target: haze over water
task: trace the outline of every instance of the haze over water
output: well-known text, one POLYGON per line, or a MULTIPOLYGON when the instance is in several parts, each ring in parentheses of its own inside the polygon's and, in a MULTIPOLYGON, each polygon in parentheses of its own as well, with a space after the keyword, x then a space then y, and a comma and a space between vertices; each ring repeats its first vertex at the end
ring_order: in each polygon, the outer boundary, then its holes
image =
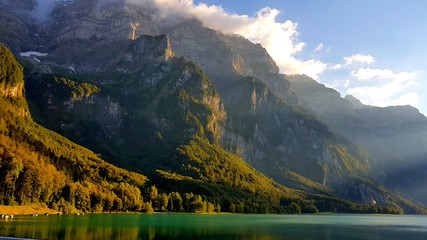
POLYGON ((423 216, 369 215, 339 215, 335 214, 325 215, 237 215, 233 214, 217 215, 171 214, 155 214, 151 215, 135 214, 90 214, 82 216, 72 215, 31 217, 27 216, 16 217, 7 221, 2 219, 0 223, 0 236, 32 238, 41 239, 267 239, 271 240, 280 239, 306 240, 313 239, 326 239, 330 240, 347 239, 389 240, 398 239, 413 240, 427 239, 427 218, 423 216))

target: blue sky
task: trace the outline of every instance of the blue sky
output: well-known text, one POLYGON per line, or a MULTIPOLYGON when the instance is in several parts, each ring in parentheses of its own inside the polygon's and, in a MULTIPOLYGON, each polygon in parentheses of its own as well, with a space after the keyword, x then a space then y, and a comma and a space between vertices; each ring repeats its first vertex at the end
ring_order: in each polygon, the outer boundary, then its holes
POLYGON ((219 0, 196 0, 192 2, 187 0, 185 4, 190 5, 196 10, 190 12, 200 18, 209 27, 219 30, 241 34, 254 42, 260 42, 277 62, 283 73, 306 73, 320 82, 336 89, 343 95, 352 94, 366 104, 382 106, 410 104, 417 107, 422 113, 427 114, 427 62, 425 58, 427 54, 427 0, 321 0, 294 0, 290 1, 278 0, 249 0, 241 1, 219 0))

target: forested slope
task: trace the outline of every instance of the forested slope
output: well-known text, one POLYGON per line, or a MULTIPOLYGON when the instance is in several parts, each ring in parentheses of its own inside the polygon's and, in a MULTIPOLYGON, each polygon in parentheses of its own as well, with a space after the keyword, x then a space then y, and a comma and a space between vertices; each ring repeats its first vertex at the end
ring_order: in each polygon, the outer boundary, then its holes
POLYGON ((105 162, 96 154, 67 140, 63 137, 34 123, 29 113, 27 104, 22 92, 24 83, 23 78, 22 68, 16 61, 10 51, 3 46, 0 46, 0 183, 0 203, 9 205, 44 204, 59 211, 71 212, 76 211, 141 210, 143 205, 141 190, 148 179, 145 176, 123 170, 105 162))

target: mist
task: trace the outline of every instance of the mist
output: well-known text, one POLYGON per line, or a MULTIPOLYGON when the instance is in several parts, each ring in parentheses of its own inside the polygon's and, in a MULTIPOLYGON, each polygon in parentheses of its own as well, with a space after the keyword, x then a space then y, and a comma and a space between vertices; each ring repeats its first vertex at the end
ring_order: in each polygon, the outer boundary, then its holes
POLYGON ((35 8, 32 13, 35 18, 41 22, 47 20, 56 2, 56 0, 37 0, 37 4, 35 8))

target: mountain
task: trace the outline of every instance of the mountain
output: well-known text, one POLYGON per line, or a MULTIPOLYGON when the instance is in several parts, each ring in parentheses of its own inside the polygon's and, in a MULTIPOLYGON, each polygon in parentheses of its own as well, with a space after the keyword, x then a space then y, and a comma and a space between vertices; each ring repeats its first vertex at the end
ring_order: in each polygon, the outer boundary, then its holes
MULTIPOLYGON (((236 212, 273 212, 278 213, 299 211, 313 207, 314 199, 331 199, 330 196, 308 196, 301 192, 283 187, 259 173, 238 157, 224 151, 217 145, 211 143, 203 136, 203 132, 195 133, 173 153, 168 162, 164 159, 158 159, 159 163, 153 164, 157 169, 149 168, 152 180, 143 175, 126 171, 103 161, 100 156, 33 122, 26 100, 22 94, 24 86, 22 67, 17 63, 12 54, 6 47, 0 46, 1 65, 0 100, 0 110, 2 117, 0 124, 0 170, 2 178, 0 186, 1 195, 0 203, 10 205, 43 204, 59 211, 69 212, 80 211, 153 211, 182 211, 211 212, 215 209, 236 212), (215 206, 206 200, 202 200, 202 196, 216 202, 215 206), (156 185, 162 190, 162 194, 158 193, 156 185)), ((43 80, 54 89, 49 97, 52 102, 49 106, 54 109, 55 97, 66 96, 77 105, 77 101, 85 101, 101 92, 94 84, 77 83, 71 80, 43 75, 43 80)), ((337 204, 345 205, 342 211, 357 207, 352 203, 339 200, 337 204)), ((384 211, 399 211, 399 208, 386 207, 384 211)), ((190 122, 195 120, 196 116, 190 116, 190 122)), ((181 97, 186 98, 185 92, 181 91, 181 97)), ((331 206, 323 206, 323 210, 328 210, 331 206)), ((188 103, 187 108, 196 107, 188 103)), ((91 98, 92 104, 97 99, 91 98)), ((129 146, 126 150, 133 148, 129 146)))
POLYGON ((0 121, 0 170, 1 174, 0 189, 0 203, 10 205, 19 204, 23 205, 37 203, 45 204, 52 208, 65 212, 84 211, 116 210, 120 211, 129 210, 141 210, 143 201, 140 189, 144 186, 147 180, 145 176, 123 170, 105 162, 97 155, 91 151, 75 144, 61 136, 33 122, 25 99, 22 94, 24 85, 22 68, 16 61, 10 51, 3 46, 0 46, 0 68, 1 72, 0 85, 0 112, 2 117, 0 121))
MULTIPOLYGON (((255 168, 282 184, 314 192, 332 192, 338 196, 367 203, 373 198, 380 202, 386 199, 380 189, 371 186, 384 184, 383 172, 376 159, 371 157, 366 151, 350 141, 331 131, 328 125, 318 120, 316 114, 312 113, 308 104, 303 105, 303 100, 279 71, 277 66, 261 45, 252 43, 240 36, 223 34, 204 27, 198 20, 192 19, 183 22, 167 31, 171 37, 171 42, 177 56, 182 56, 197 63, 217 88, 223 102, 228 118, 219 141, 224 148, 241 156, 255 168)), ((308 94, 311 89, 306 88, 308 94)), ((341 107, 346 109, 349 105, 341 107)))
MULTIPOLYGON (((249 207, 254 204, 267 205, 263 212, 274 206, 279 207, 280 199, 293 199, 298 202, 302 201, 301 193, 280 186, 256 171, 241 159, 223 150, 216 142, 218 127, 225 117, 222 105, 214 87, 196 65, 181 58, 171 58, 167 60, 163 57, 158 62, 152 59, 138 59, 138 45, 151 46, 149 42, 161 43, 160 38, 167 42, 167 36, 150 37, 144 36, 134 42, 129 42, 131 50, 137 62, 122 63, 121 67, 138 67, 123 75, 124 80, 108 84, 104 83, 100 86, 51 74, 30 73, 27 77, 28 98, 33 102, 36 115, 43 124, 64 134, 77 142, 101 152, 105 158, 116 164, 148 175, 158 188, 164 191, 192 192, 220 200, 231 199, 231 202, 243 199, 250 200, 249 207)), ((161 52, 170 55, 170 50, 164 51, 164 44, 159 44, 161 52)), ((156 52, 149 53, 146 48, 143 52, 149 56, 157 55, 156 52)), ((102 73, 102 76, 112 76, 114 82, 117 75, 102 73)), ((223 210, 229 210, 229 203, 224 205, 223 210)), ((279 212, 284 210, 271 209, 267 211, 279 212)))
POLYGON ((422 186, 426 180, 427 152, 425 147, 427 143, 427 118, 416 109, 410 106, 394 106, 382 108, 364 105, 357 99, 351 96, 346 96, 342 98, 338 92, 321 84, 306 76, 286 76, 297 95, 303 100, 301 105, 308 109, 338 134, 343 136, 367 150, 370 155, 377 159, 379 165, 386 175, 387 180, 402 192, 422 203, 426 204, 427 194, 422 186))
POLYGON ((68 1, 56 4, 46 22, 28 21, 26 17, 32 10, 19 5, 15 6, 18 10, 7 10, 11 3, 1 2, 1 13, 22 21, 25 31, 16 32, 10 27, 1 27, 1 31, 17 35, 22 39, 27 39, 31 44, 5 37, 0 38, 18 54, 25 71, 25 89, 30 111, 37 122, 102 155, 103 159, 118 166, 144 174, 163 192, 195 193, 221 205, 223 210, 231 211, 236 206, 247 206, 245 212, 298 212, 294 204, 309 208, 311 204, 321 211, 345 211, 349 212, 382 211, 423 213, 422 207, 386 187, 384 180, 384 173, 378 166, 377 160, 356 144, 334 131, 307 108, 298 106, 302 101, 262 46, 235 35, 225 35, 204 27, 196 20, 185 20, 173 26, 164 26, 157 22, 155 9, 148 7, 128 6, 122 1, 68 1), (378 207, 369 205, 373 199, 378 203, 378 207))

